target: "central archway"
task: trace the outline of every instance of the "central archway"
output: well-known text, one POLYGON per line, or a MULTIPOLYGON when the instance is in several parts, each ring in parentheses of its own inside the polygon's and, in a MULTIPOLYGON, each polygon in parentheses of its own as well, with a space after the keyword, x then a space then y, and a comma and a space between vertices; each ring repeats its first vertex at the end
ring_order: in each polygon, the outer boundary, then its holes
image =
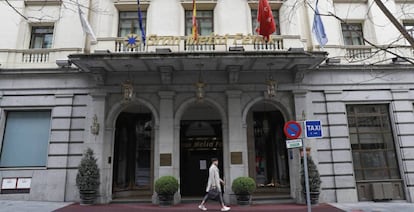
POLYGON ((182 197, 198 197, 205 194, 205 187, 207 182, 210 163, 211 158, 219 158, 222 177, 224 173, 223 164, 223 125, 221 113, 215 106, 207 102, 200 103, 194 102, 187 105, 181 116, 179 125, 180 125, 179 137, 180 143, 180 192, 182 197))

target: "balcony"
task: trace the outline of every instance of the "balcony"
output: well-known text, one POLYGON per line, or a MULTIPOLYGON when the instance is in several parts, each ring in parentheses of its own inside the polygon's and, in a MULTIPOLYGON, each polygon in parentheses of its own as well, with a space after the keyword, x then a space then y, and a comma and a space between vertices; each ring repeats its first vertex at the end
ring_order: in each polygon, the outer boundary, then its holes
POLYGON ((396 57, 396 56, 385 51, 380 48, 384 48, 399 55, 410 58, 414 58, 414 51, 412 47, 407 45, 383 46, 378 46, 378 48, 372 46, 362 45, 335 46, 334 45, 330 46, 325 46, 323 50, 328 52, 330 57, 341 59, 341 64, 353 64, 357 65, 364 64, 388 64, 393 63, 391 59, 396 57))
POLYGON ((57 67, 56 63, 56 59, 66 59, 68 55, 82 52, 82 48, 57 48, 55 49, 21 49, 23 50, 16 49, 6 50, 0 51, 0 61, 2 61, 2 68, 55 68, 57 67))
POLYGON ((299 36, 272 36, 268 42, 265 42, 262 37, 254 35, 246 35, 239 34, 235 35, 220 35, 200 36, 196 42, 191 36, 163 36, 151 35, 147 37, 146 47, 138 40, 137 44, 132 47, 128 44, 127 39, 118 37, 114 38, 98 39, 98 45, 93 46, 93 50, 102 50, 117 53, 130 52, 139 52, 146 53, 155 52, 157 48, 168 48, 173 52, 228 52, 230 47, 243 47, 244 51, 286 51, 290 48, 302 48, 306 45, 302 41, 299 36))

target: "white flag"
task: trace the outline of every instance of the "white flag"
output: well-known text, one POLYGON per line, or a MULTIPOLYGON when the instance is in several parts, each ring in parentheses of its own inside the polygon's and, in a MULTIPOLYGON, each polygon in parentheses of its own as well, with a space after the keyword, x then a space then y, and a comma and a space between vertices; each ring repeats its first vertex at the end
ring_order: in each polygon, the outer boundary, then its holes
POLYGON ((84 16, 83 12, 82 11, 78 5, 78 9, 81 23, 83 30, 86 34, 89 34, 92 40, 93 41, 97 41, 96 37, 93 31, 91 26, 87 20, 84 16))

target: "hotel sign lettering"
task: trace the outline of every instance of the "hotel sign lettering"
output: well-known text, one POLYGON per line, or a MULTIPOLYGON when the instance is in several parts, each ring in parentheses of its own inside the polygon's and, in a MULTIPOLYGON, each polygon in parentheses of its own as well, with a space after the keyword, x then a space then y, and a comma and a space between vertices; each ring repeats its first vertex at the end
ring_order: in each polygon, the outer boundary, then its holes
MULTIPOLYGON (((270 44, 274 44, 276 39, 270 39, 267 43, 262 36, 249 34, 245 35, 240 33, 235 35, 221 35, 213 34, 206 36, 199 36, 196 41, 192 36, 167 36, 149 35, 146 40, 146 46, 176 46, 180 45, 184 41, 188 45, 242 45, 247 45, 270 44), (232 42, 229 43, 230 39, 232 42)), ((124 39, 125 45, 131 48, 134 48, 141 45, 141 38, 136 34, 128 34, 124 39)))
POLYGON ((217 148, 221 148, 222 146, 222 141, 216 140, 191 140, 193 141, 186 140, 188 141, 183 141, 181 145, 182 145, 183 148, 217 148))

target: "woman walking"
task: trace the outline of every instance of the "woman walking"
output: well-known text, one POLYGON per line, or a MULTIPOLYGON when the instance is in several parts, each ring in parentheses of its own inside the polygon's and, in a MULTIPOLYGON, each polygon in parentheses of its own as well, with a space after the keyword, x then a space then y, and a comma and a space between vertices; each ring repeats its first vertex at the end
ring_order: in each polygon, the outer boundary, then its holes
POLYGON ((221 183, 224 185, 224 181, 220 178, 219 173, 218 164, 219 162, 217 158, 213 158, 211 159, 212 163, 209 169, 209 176, 207 185, 206 190, 207 194, 204 197, 201 203, 198 207, 200 209, 204 211, 208 209, 204 206, 207 201, 209 197, 213 196, 218 195, 221 206, 222 206, 221 211, 229 211, 230 207, 225 206, 222 194, 221 183))

